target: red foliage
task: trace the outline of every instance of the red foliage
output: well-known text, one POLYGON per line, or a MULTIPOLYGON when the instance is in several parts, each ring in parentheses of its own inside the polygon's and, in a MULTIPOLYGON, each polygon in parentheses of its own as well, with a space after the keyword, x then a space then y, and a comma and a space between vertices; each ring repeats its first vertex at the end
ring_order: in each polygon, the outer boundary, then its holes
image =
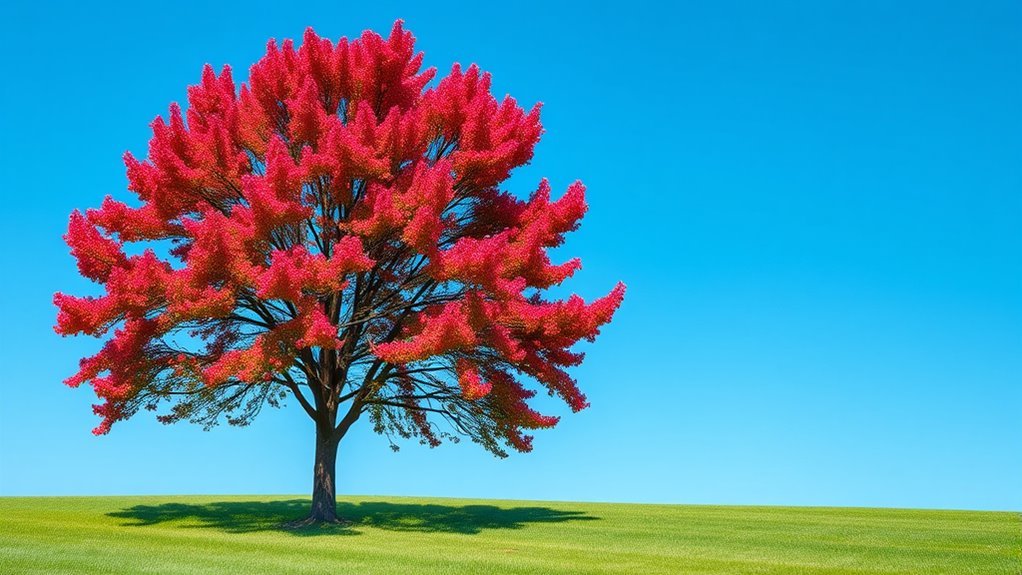
POLYGON ((155 120, 146 160, 125 155, 130 190, 137 195, 136 208, 107 197, 98 209, 72 213, 66 239, 82 275, 105 287, 100 297, 55 296, 59 334, 111 335, 100 353, 86 359, 68 385, 91 384, 102 403, 94 409, 103 418, 95 433, 104 433, 142 406, 179 396, 188 407, 174 413, 190 418, 201 405, 236 406, 213 390, 278 388, 294 392, 313 417, 335 422, 336 404, 350 401, 355 412, 377 410, 378 428, 418 435, 431 445, 440 441, 426 414, 443 413, 463 432, 499 453, 498 441, 518 450, 530 450, 531 438, 522 431, 554 426, 558 418, 540 415, 526 404, 535 394, 522 381, 534 381, 578 411, 589 404, 566 369, 583 361, 571 348, 582 339, 592 340, 622 302, 624 286, 589 304, 575 295, 563 301, 546 301, 537 294, 564 281, 581 267, 578 259, 552 264, 547 252, 577 228, 585 212, 584 186, 577 181, 556 201, 545 179, 526 201, 498 189, 513 169, 528 162, 542 131, 538 106, 527 112, 508 96, 499 102, 490 92, 490 77, 474 66, 454 68, 430 88, 436 70, 421 71, 413 37, 397 23, 387 40, 368 30, 357 39, 332 42, 307 30, 300 48, 272 42, 239 89, 228 66, 218 74, 207 65, 199 84, 189 88, 187 112, 172 103, 168 118, 155 120), (141 255, 126 255, 125 242, 153 242, 141 255))

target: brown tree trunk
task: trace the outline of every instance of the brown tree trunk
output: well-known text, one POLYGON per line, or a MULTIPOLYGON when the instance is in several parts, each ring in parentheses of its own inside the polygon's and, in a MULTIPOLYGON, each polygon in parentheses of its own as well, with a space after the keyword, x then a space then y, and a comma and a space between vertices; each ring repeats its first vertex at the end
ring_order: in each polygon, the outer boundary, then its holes
POLYGON ((329 430, 324 430, 317 426, 314 468, 312 505, 308 522, 338 522, 336 507, 336 487, 335 482, 336 456, 340 438, 329 430))

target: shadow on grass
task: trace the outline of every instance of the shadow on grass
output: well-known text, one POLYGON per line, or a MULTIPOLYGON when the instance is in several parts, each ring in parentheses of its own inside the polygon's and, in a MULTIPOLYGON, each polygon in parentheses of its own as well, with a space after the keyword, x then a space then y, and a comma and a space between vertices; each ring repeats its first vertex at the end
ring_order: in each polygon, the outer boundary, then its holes
POLYGON ((274 501, 230 501, 201 504, 168 503, 157 505, 136 505, 107 515, 128 520, 123 525, 144 526, 170 522, 183 522, 182 527, 210 527, 233 533, 264 531, 279 531, 300 535, 357 535, 359 527, 371 527, 396 531, 476 534, 489 529, 518 529, 534 523, 556 523, 570 521, 586 521, 599 519, 580 511, 558 510, 542 507, 519 507, 505 508, 489 505, 466 505, 462 506, 380 502, 338 503, 338 515, 351 523, 344 525, 330 525, 291 529, 284 526, 287 522, 302 518, 309 513, 310 501, 306 499, 274 501))

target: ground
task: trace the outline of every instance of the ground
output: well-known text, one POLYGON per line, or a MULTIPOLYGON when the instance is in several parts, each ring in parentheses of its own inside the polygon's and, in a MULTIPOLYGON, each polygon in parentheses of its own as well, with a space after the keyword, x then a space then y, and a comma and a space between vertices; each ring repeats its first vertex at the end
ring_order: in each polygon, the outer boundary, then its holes
POLYGON ((330 573, 386 574, 465 573, 496 574, 606 573, 625 574, 975 574, 1022 575, 1022 522, 1019 513, 828 508, 682 506, 374 497, 343 497, 338 510, 352 522, 348 526, 289 530, 279 526, 307 512, 309 500, 296 497, 233 496, 173 497, 98 497, 0 498, 0 574, 65 573, 269 574, 330 573))

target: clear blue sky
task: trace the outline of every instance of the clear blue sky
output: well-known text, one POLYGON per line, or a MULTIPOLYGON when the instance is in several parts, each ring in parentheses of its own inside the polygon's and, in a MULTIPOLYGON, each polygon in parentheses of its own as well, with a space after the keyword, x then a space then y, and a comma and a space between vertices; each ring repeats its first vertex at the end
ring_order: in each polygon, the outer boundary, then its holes
POLYGON ((311 484, 312 427, 300 409, 270 410, 248 429, 162 426, 143 414, 100 438, 92 437, 91 389, 66 389, 60 382, 97 343, 87 339, 61 339, 53 334, 53 291, 87 292, 61 239, 70 210, 98 205, 105 194, 127 197, 121 155, 127 148, 144 156, 150 121, 198 80, 203 63, 231 64, 242 79, 270 37, 299 37, 307 25, 332 38, 388 28, 399 16, 416 35, 429 65, 476 62, 493 73, 496 93, 511 93, 526 105, 543 100, 546 133, 532 165, 515 174, 510 187, 524 194, 544 175, 560 190, 577 177, 589 185, 590 214, 562 252, 583 257, 585 268, 567 287, 589 298, 607 292, 619 278, 630 286, 624 306, 576 372, 593 404, 537 438, 535 453, 498 461, 470 443, 430 450, 411 444, 395 455, 364 424, 344 440, 339 457, 340 492, 581 500, 1022 509, 1022 37, 1022 5, 1017 2, 707 2, 670 8, 633 2, 602 8, 537 4, 306 2, 284 3, 126 4, 118 9, 30 2, 5 9, 0 102, 5 281, 0 286, 6 321, 0 344, 0 494, 307 493, 311 484))

